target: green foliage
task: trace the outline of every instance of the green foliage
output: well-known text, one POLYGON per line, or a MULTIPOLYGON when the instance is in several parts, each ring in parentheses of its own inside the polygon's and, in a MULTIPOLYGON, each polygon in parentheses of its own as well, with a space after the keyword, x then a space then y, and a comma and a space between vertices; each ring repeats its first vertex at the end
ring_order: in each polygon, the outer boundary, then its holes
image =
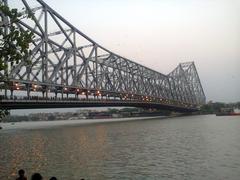
MULTIPOLYGON (((33 38, 33 33, 28 30, 25 30, 19 27, 17 24, 19 21, 23 16, 21 13, 19 13, 17 9, 11 9, 7 6, 3 5, 5 4, 0 3, 0 12, 3 16, 1 17, 9 20, 4 22, 0 25, 0 71, 5 70, 8 68, 8 64, 9 62, 12 67, 14 64, 17 64, 22 61, 25 61, 26 63, 30 63, 29 59, 28 58, 31 53, 31 50, 29 50, 29 45, 31 42, 33 38)), ((33 15, 28 15, 27 18, 32 16, 33 15)), ((1 77, 1 79, 6 78, 8 77, 1 77)))
MULTIPOLYGON (((7 6, 0 2, 0 20, 1 18, 0 25, 0 71, 6 71, 5 72, 3 76, 0 76, 0 82, 7 81, 8 77, 7 71, 4 70, 8 70, 8 63, 12 66, 19 63, 23 61, 28 64, 30 63, 29 59, 27 58, 31 55, 31 50, 29 50, 29 45, 31 42, 33 38, 33 33, 28 30, 24 30, 24 29, 19 27, 17 23, 19 22, 20 18, 31 18, 32 14, 31 13, 27 13, 26 17, 23 17, 23 14, 19 13, 17 9, 11 9, 7 6)), ((9 114, 9 111, 0 109, 0 120, 4 117, 9 114)))
POLYGON ((201 111, 200 109, 201 113, 206 114, 213 114, 214 112, 213 107, 211 106, 212 105, 206 104, 201 106, 201 111))
POLYGON ((112 108, 108 108, 108 112, 111 114, 118 113, 119 111, 119 109, 112 108))
POLYGON ((0 121, 1 123, 1 119, 2 119, 10 114, 8 110, 2 109, 0 111, 0 121))
POLYGON ((234 103, 228 103, 216 102, 214 103, 209 103, 202 106, 200 112, 203 114, 212 114, 217 113, 221 111, 221 108, 240 108, 240 102, 234 103))
POLYGON ((128 112, 138 112, 140 110, 137 108, 122 108, 121 111, 128 112))
POLYGON ((239 101, 236 105, 240 110, 240 103, 239 101))

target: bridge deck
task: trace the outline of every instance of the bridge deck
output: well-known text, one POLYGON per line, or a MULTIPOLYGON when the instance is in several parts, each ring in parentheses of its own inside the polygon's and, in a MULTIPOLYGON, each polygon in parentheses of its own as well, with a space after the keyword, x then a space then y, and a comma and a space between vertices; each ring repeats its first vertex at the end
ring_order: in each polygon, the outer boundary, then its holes
POLYGON ((2 99, 0 104, 0 108, 7 109, 31 109, 52 108, 66 108, 87 107, 124 107, 122 106, 129 107, 134 107, 151 108, 167 110, 170 110, 180 112, 191 112, 198 111, 198 108, 185 105, 181 106, 177 105, 179 106, 174 105, 155 102, 130 101, 114 100, 57 100, 53 99, 39 100, 27 100, 2 99))

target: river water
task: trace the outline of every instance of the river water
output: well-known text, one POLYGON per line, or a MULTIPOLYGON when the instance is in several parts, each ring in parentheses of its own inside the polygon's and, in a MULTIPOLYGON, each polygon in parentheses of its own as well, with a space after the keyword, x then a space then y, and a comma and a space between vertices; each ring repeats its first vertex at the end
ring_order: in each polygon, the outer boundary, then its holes
POLYGON ((227 116, 217 117, 213 115, 207 115, 203 116, 197 116, 179 117, 168 119, 145 120, 105 123, 65 125, 36 128, 25 128, 21 127, 0 130, 0 180, 15 179, 18 169, 23 168, 26 172, 29 179, 33 172, 40 172, 46 180, 51 176, 55 176, 59 179, 78 180, 82 178, 95 180, 108 179, 175 179, 183 180, 184 179, 204 180, 208 179, 217 180, 236 180, 240 179, 240 117, 227 116))

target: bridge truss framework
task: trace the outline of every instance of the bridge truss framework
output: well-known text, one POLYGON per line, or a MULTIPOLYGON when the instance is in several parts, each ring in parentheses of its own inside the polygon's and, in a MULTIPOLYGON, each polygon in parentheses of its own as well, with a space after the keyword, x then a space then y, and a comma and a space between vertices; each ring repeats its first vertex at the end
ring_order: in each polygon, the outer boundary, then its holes
MULTIPOLYGON (((12 99, 15 91, 23 91, 27 92, 27 97, 30 98, 32 92, 41 92, 45 98, 48 98, 50 93, 53 93, 57 99, 59 93, 62 96, 71 94, 76 96, 85 95, 87 100, 90 96, 96 98, 101 97, 118 99, 124 101, 136 101, 146 103, 158 103, 189 107, 196 107, 205 103, 206 99, 204 93, 194 62, 180 63, 173 71, 166 75, 153 70, 116 54, 103 47, 84 34, 72 25, 59 14, 51 8, 43 0, 19 0, 20 7, 23 8, 23 14, 31 14, 33 18, 22 18, 16 25, 17 28, 24 30, 29 30, 34 33, 34 39, 30 45, 31 53, 30 58, 32 63, 29 64, 22 60, 18 65, 11 66, 8 62, 8 69, 4 72, 0 72, 1 77, 8 75, 9 80, 3 82, 6 96, 10 90, 12 99)), ((8 26, 9 20, 1 14, 2 25, 8 26)), ((6 0, 1 1, 7 4, 6 0)))

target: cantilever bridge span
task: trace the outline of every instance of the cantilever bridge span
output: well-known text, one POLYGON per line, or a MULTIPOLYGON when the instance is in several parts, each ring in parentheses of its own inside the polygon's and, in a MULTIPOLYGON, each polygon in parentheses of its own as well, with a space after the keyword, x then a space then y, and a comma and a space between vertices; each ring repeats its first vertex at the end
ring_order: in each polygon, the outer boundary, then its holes
MULTIPOLYGON (((0 71, 1 80, 0 85, 0 89, 2 89, 1 102, 0 107, 8 109, 37 108, 80 107, 107 106, 127 106, 157 108, 186 112, 198 110, 199 106, 205 103, 205 96, 194 62, 180 63, 173 71, 166 75, 158 72, 118 55, 103 47, 87 36, 71 24, 49 6, 43 0, 19 0, 17 9, 23 9, 22 13, 25 17, 16 23, 16 28, 23 30, 28 30, 34 33, 34 37, 30 45, 31 54, 28 58, 31 62, 22 61, 18 64, 13 66, 7 62, 9 68, 5 71, 0 71), (27 18, 27 14, 31 14, 33 18, 27 18), (8 79, 4 80, 6 74, 8 79)), ((9 20, 1 14, 1 26, 5 29, 4 33, 9 33, 8 28, 9 20)), ((7 5, 13 9, 17 4, 12 4, 6 0, 0 0, 7 5)))

